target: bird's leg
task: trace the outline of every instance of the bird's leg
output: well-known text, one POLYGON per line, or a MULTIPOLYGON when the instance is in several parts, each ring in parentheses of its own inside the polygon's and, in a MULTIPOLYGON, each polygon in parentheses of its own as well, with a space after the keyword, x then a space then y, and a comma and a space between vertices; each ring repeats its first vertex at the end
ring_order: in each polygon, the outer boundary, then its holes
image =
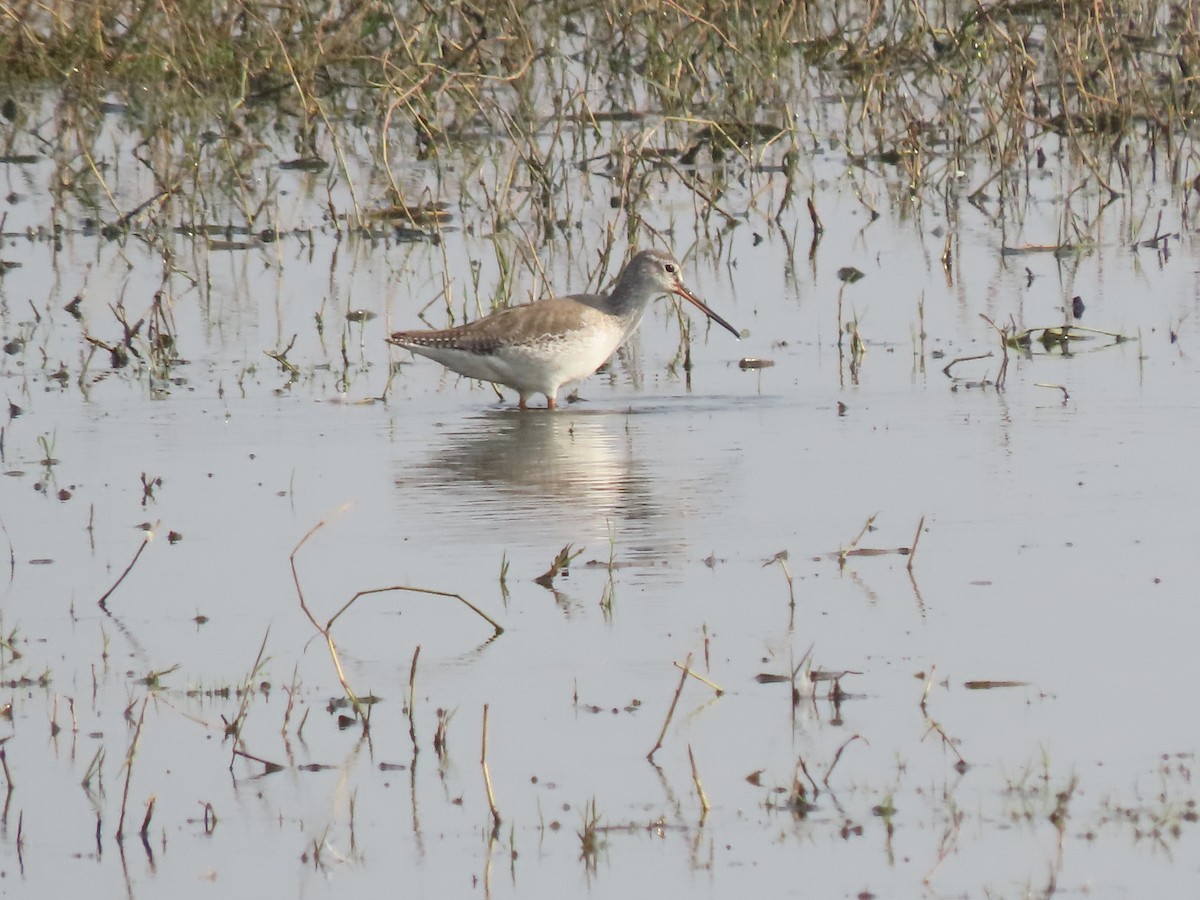
POLYGON ((551 395, 547 395, 547 410, 555 410, 557 407, 556 397, 551 395))
POLYGON ((526 394, 522 393, 519 396, 519 410, 528 410, 527 399, 526 394))

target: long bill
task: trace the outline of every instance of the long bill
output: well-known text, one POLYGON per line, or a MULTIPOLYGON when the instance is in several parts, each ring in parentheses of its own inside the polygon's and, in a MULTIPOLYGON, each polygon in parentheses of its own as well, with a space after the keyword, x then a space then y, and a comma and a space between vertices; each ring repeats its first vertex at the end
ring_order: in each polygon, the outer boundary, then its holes
POLYGON ((740 340, 741 336, 740 332, 682 285, 676 285, 673 289, 674 293, 687 300, 698 308, 710 319, 722 326, 740 340))

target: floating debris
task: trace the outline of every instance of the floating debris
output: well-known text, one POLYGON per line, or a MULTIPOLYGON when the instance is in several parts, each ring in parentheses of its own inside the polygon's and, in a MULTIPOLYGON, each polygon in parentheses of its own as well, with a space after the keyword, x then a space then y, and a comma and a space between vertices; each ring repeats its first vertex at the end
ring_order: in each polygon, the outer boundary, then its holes
POLYGON ((285 170, 293 170, 309 172, 320 172, 327 168, 329 164, 324 160, 318 157, 300 157, 295 159, 278 162, 279 168, 285 170))
POLYGON ((1030 682, 1013 680, 970 680, 963 683, 964 687, 969 690, 984 690, 1027 686, 1030 682))
POLYGON ((410 223, 417 226, 446 223, 452 219, 452 213, 448 204, 444 202, 433 202, 415 206, 409 206, 405 204, 394 204, 375 210, 367 211, 368 219, 390 222, 394 224, 401 222, 410 223))
POLYGON ((1111 344, 1106 344, 1102 346, 1114 346, 1134 339, 1118 333, 1088 328, 1076 325, 1062 325, 1028 329, 1007 338, 1008 346, 1018 349, 1029 350, 1034 343, 1041 344, 1044 350, 1048 352, 1057 349, 1067 353, 1071 344, 1078 342, 1107 338, 1111 340, 1111 344))

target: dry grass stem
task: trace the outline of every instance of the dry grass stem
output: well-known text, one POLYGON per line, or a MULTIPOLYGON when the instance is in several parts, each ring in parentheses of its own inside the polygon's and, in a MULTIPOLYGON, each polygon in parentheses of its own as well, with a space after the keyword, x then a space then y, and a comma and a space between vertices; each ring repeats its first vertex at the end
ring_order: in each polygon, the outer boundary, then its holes
POLYGON ((692 748, 689 742, 688 747, 688 755, 694 784, 696 788, 701 807, 701 822, 710 810, 710 805, 699 776, 692 748))
POLYGON ((149 697, 145 696, 143 700, 132 738, 127 752, 124 766, 125 770, 125 776, 118 824, 115 836, 118 843, 123 842, 124 832, 124 826, 133 765, 137 751, 149 697))
POLYGON ((689 675, 707 686, 713 690, 716 696, 720 697, 725 693, 724 689, 707 678, 692 670, 688 669, 677 662, 673 662, 674 666, 684 671, 686 675, 689 675))
POLYGON ((807 766, 802 756, 797 756, 797 766, 812 788, 814 801, 818 795, 819 797, 820 791, 817 784, 810 774, 807 766))
POLYGON ((1006 381, 1007 369, 1009 360, 1008 351, 1010 337, 1012 330, 1012 326, 999 326, 989 317, 981 312, 980 317, 986 321, 997 333, 1000 340, 1001 352, 1001 364, 994 383, 997 390, 1003 389, 1006 381))
POLYGON ((911 575, 912 557, 924 523, 925 517, 921 516, 912 545, 907 547, 881 548, 865 548, 857 546, 866 532, 872 525, 878 513, 871 516, 862 530, 848 546, 826 555, 830 558, 837 559, 840 568, 844 568, 847 560, 852 557, 870 557, 888 555, 901 555, 909 557, 908 571, 911 575))
POLYGON ((927 676, 924 681, 922 695, 919 706, 922 711, 925 713, 927 701, 931 691, 936 670, 936 664, 931 665, 927 676))
POLYGON ((865 743, 869 743, 865 738, 858 734, 855 734, 843 742, 835 753, 833 758, 823 778, 823 784, 829 788, 829 779, 835 767, 839 761, 844 751, 849 744, 856 740, 861 740, 865 743))
POLYGON ((963 357, 958 357, 950 361, 947 365, 943 367, 942 372, 948 377, 956 377, 951 374, 951 368, 956 365, 965 362, 991 358, 995 355, 991 352, 963 357))
POLYGON ((957 760, 956 766, 961 770, 965 770, 969 765, 958 750, 956 746, 956 742, 947 735, 941 725, 931 718, 927 718, 928 730, 926 734, 932 732, 938 734, 944 746, 949 748, 955 756, 957 760))
MULTIPOLYGON (((497 622, 472 603, 459 594, 424 588, 401 585, 362 590, 357 592, 323 624, 318 621, 305 600, 296 565, 296 557, 302 547, 318 530, 326 525, 328 520, 322 519, 309 530, 294 547, 289 558, 300 607, 313 626, 324 639, 340 684, 359 718, 364 730, 369 729, 369 711, 365 703, 352 689, 344 670, 332 633, 333 624, 359 599, 366 596, 390 592, 407 592, 454 599, 467 607, 488 623, 494 630, 493 637, 499 636, 505 630, 497 622)), ((339 508, 338 513, 346 509, 349 505, 339 508)))
POLYGON ((789 589, 789 606, 794 609, 795 605, 794 580, 788 564, 788 551, 784 550, 778 553, 765 563, 763 567, 773 564, 778 564, 781 568, 789 589))
POLYGON ((408 695, 407 712, 409 723, 409 734, 413 747, 414 757, 418 751, 418 747, 415 723, 415 687, 418 661, 422 646, 418 644, 415 648, 411 662, 409 679, 408 684, 409 688, 408 695))
POLYGON ((869 531, 878 515, 878 512, 869 516, 858 534, 852 540, 847 547, 841 550, 843 557, 854 551, 864 535, 869 531))
POLYGON ((148 800, 146 806, 146 811, 139 831, 139 835, 144 843, 148 840, 148 833, 156 802, 156 795, 151 795, 148 800))
POLYGON ((652 763, 655 754, 661 747, 678 702, 681 693, 689 673, 692 654, 688 653, 683 665, 680 679, 671 701, 669 708, 660 732, 655 744, 647 755, 647 759, 652 763))
POLYGON ((271 774, 283 770, 284 766, 262 758, 238 748, 235 748, 232 753, 232 758, 244 758, 260 764, 264 767, 264 774, 271 774))
POLYGON ((489 705, 484 703, 483 710, 481 748, 481 765, 489 808, 493 822, 493 832, 500 827, 501 819, 495 800, 487 757, 488 723, 489 705))
POLYGON ((203 825, 205 834, 211 835, 215 830, 218 820, 213 805, 207 801, 202 801, 203 815, 203 825))
POLYGON ((146 547, 154 538, 154 533, 158 526, 157 521, 146 533, 142 542, 131 561, 114 583, 98 600, 98 606, 107 613, 108 611, 107 602, 110 597, 129 574, 146 547))
POLYGON ((808 211, 813 227, 813 244, 814 248, 824 233, 824 227, 816 208, 813 198, 809 197, 806 202, 808 211))
POLYGON ((264 662, 263 657, 270 630, 268 625, 261 642, 254 662, 243 683, 243 687, 238 711, 233 720, 226 723, 226 734, 232 736, 234 752, 230 760, 230 767, 232 767, 237 751, 241 732, 253 693, 253 683, 261 669, 264 662))
POLYGON ((917 526, 912 543, 909 549, 908 559, 906 567, 909 573, 911 574, 915 558, 917 548, 923 529, 926 516, 922 515, 917 526))
POLYGON ((941 725, 929 716, 927 708, 927 702, 933 683, 936 666, 931 664, 930 670, 924 684, 922 698, 919 705, 928 727, 926 737, 930 732, 938 734, 944 746, 948 747, 957 758, 956 768, 961 772, 966 771, 968 764, 959 752, 955 742, 947 735, 941 725))

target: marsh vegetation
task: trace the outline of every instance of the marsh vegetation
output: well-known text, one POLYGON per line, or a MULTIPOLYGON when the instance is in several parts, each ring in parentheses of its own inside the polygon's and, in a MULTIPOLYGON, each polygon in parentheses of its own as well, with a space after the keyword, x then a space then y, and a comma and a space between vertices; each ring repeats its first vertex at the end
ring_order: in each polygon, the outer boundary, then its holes
POLYGON ((1194 605, 1196 314, 1200 13, 1185 3, 643 3, 85 3, 0 1, 0 379, 8 412, 0 431, 0 545, 8 562, 0 619, 3 874, 44 895, 91 887, 194 896, 223 883, 268 896, 369 891, 391 882, 428 894, 610 894, 654 885, 665 895, 776 893, 787 884, 817 895, 1180 895, 1193 883, 1195 712, 1194 605), (524 414, 385 345, 394 327, 441 327, 555 290, 602 289, 637 247, 672 248, 698 292, 750 328, 737 350, 709 342, 703 323, 662 304, 630 346, 557 414, 524 414))

